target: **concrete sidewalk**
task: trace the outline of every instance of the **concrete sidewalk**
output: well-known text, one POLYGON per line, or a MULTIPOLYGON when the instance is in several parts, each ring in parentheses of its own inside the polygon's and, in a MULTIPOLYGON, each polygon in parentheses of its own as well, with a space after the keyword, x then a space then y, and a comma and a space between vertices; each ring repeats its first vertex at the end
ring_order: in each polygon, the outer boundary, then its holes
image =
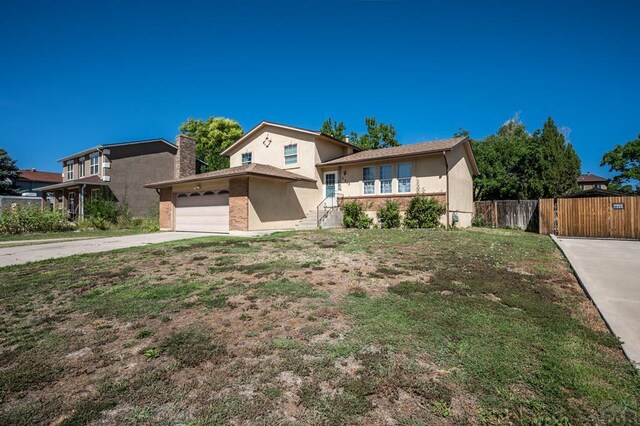
POLYGON ((623 341, 623 349, 630 360, 640 367, 640 241, 606 240, 567 238, 552 236, 571 264, 582 284, 613 332, 623 341))
POLYGON ((65 257, 80 254, 102 252, 131 247, 209 236, 226 236, 222 234, 214 234, 190 232, 157 232, 159 233, 144 234, 114 237, 81 239, 69 240, 58 242, 50 242, 39 244, 36 239, 33 244, 9 247, 0 247, 0 267, 48 259, 65 257))

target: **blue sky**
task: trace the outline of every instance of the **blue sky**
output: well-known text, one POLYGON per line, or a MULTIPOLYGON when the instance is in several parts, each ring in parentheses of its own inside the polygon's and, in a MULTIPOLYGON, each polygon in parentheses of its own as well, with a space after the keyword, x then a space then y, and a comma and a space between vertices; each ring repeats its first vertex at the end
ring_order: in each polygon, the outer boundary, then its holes
POLYGON ((317 129, 328 116, 345 122, 350 130, 363 131, 365 115, 395 125, 401 144, 451 136, 458 128, 466 128, 478 139, 496 131, 501 124, 517 113, 532 132, 550 115, 570 132, 569 137, 583 161, 583 171, 608 174, 599 164, 602 154, 617 144, 634 139, 640 132, 640 32, 637 25, 640 2, 588 1, 326 1, 191 2, 143 1, 0 1, 0 143, 18 162, 19 167, 58 170, 56 159, 97 144, 157 137, 173 140, 181 122, 190 117, 226 116, 237 120, 247 130, 263 119, 317 129))

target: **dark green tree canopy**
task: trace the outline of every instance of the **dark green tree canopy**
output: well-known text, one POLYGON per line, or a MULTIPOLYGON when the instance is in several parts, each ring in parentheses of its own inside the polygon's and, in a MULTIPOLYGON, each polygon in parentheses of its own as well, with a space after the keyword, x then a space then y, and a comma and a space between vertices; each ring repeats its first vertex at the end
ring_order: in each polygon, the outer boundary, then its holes
POLYGON ((13 187, 15 182, 19 176, 18 169, 16 165, 16 161, 11 158, 6 150, 0 147, 0 195, 14 195, 18 193, 13 187))
POLYGON ((340 140, 344 140, 346 133, 346 125, 342 122, 333 121, 329 118, 321 125, 321 133, 328 135, 340 140))
POLYGON ((196 155, 201 159, 207 163, 204 171, 211 171, 223 169, 229 167, 229 158, 220 154, 222 152, 243 136, 244 132, 239 123, 231 119, 220 117, 210 117, 206 121, 190 118, 180 126, 179 131, 196 139, 196 155))
MULTIPOLYGON (((480 173, 474 180, 474 195, 477 200, 532 199, 561 196, 577 190, 577 179, 580 173, 580 160, 572 146, 556 126, 551 117, 546 121, 542 129, 530 134, 519 118, 515 117, 504 124, 497 133, 482 140, 472 140, 472 145, 480 173)), ((467 131, 461 130, 456 135, 468 135, 467 131)))
MULTIPOLYGON (((367 150, 399 146, 396 136, 396 130, 392 124, 378 123, 375 117, 365 117, 365 124, 367 128, 367 133, 360 135, 354 131, 350 132, 350 143, 362 149, 367 150)), ((333 121, 329 117, 322 125, 321 132, 342 140, 346 134, 346 125, 342 122, 333 121)))
POLYGON ((601 162, 601 166, 607 165, 611 171, 616 173, 611 182, 610 188, 624 192, 640 194, 640 134, 636 139, 628 142, 623 145, 618 145, 612 150, 604 154, 601 162))
POLYGON ((351 132, 351 143, 362 149, 367 150, 391 147, 400 146, 396 138, 396 131, 393 125, 380 122, 378 124, 375 117, 367 117, 365 120, 365 124, 367 128, 367 132, 363 135, 359 135, 355 132, 351 132))

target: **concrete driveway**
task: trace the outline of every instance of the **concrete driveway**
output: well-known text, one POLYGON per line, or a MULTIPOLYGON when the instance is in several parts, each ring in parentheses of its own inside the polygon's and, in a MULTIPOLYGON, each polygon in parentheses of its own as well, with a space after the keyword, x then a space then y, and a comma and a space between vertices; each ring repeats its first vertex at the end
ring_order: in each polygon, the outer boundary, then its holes
POLYGON ((625 354, 640 367, 640 241, 577 239, 552 236, 568 259, 583 285, 614 333, 622 340, 625 354))
POLYGON ((44 244, 37 244, 9 247, 0 247, 0 267, 48 259, 64 257, 79 254, 102 252, 118 249, 179 240, 216 235, 221 234, 213 234, 190 232, 162 232, 158 233, 102 238, 68 240, 61 242, 51 242, 44 244))

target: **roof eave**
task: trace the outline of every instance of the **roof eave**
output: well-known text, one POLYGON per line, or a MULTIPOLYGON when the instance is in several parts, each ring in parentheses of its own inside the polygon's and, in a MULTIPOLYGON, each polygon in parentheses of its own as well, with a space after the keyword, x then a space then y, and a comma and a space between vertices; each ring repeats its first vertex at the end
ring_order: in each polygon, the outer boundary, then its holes
POLYGON ((158 189, 171 187, 176 185, 185 184, 202 181, 209 181, 223 179, 228 179, 237 177, 248 176, 260 177, 269 179, 282 180, 292 182, 300 181, 315 182, 315 180, 303 177, 299 178, 272 175, 264 173, 249 171, 244 171, 236 173, 220 176, 203 177, 202 175, 196 175, 192 178, 152 183, 143 185, 143 187, 148 188, 158 189))
POLYGON ((321 167, 336 166, 352 164, 372 162, 376 162, 382 160, 387 160, 397 158, 415 157, 419 156, 434 155, 440 154, 443 152, 447 152, 452 150, 452 148, 444 148, 436 151, 424 152, 412 153, 389 155, 373 158, 360 159, 348 161, 340 161, 332 162, 333 160, 328 162, 316 164, 316 167, 321 167))

